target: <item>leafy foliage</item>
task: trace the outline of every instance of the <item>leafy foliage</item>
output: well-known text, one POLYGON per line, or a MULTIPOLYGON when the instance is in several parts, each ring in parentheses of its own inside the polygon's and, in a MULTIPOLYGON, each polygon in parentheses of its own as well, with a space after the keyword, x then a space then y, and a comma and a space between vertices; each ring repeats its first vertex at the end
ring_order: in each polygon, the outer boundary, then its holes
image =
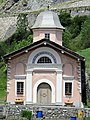
POLYGON ((84 48, 89 48, 90 46, 90 16, 89 16, 84 23, 82 27, 81 33, 82 37, 81 39, 83 47, 84 48))
POLYGON ((85 49, 90 47, 90 16, 80 16, 78 15, 73 18, 72 19, 70 15, 69 14, 69 13, 62 12, 60 17, 61 23, 65 28, 65 30, 63 34, 63 45, 68 48, 74 51, 80 51, 78 52, 86 58, 86 67, 89 77, 90 80, 90 57, 89 58, 90 54, 90 49, 85 49), (86 50, 83 50, 84 49, 86 50))
POLYGON ((86 16, 80 16, 78 15, 73 18, 69 29, 72 35, 72 39, 73 38, 77 37, 80 33, 82 25, 86 19, 88 17, 86 16))
POLYGON ((73 39, 72 38, 69 44, 69 48, 74 51, 78 51, 82 49, 83 49, 82 42, 81 41, 81 37, 82 37, 80 33, 78 36, 73 39))
POLYGON ((82 50, 78 51, 79 54, 85 57, 86 61, 86 69, 88 73, 89 76, 90 74, 90 48, 89 48, 82 50))
POLYGON ((59 16, 60 21, 63 26, 65 27, 70 25, 71 23, 71 17, 70 13, 65 12, 61 12, 59 16))
POLYGON ((6 98, 5 99, 6 93, 6 66, 4 62, 0 62, 0 100, 5 100, 6 98))
POLYGON ((14 42, 13 41, 14 49, 13 47, 14 51, 16 50, 19 50, 21 48, 31 44, 33 39, 32 40, 32 35, 30 35, 26 38, 28 39, 23 39, 22 41, 14 42))
POLYGON ((18 18, 17 19, 17 28, 16 32, 17 38, 20 40, 26 37, 28 32, 27 29, 28 25, 27 14, 21 14, 23 13, 19 14, 18 18), (20 38, 18 38, 18 37, 19 37, 20 38))
POLYGON ((69 46, 71 39, 72 35, 71 34, 66 27, 64 34, 63 32, 63 44, 64 46, 69 48, 69 46))
POLYGON ((65 28, 65 30, 63 34, 63 45, 68 48, 73 50, 76 51, 90 47, 90 33, 89 35, 90 27, 90 15, 88 18, 85 14, 85 16, 80 16, 78 15, 73 18, 71 18, 70 13, 62 12, 61 12, 59 16, 61 23, 65 28))
POLYGON ((28 119, 29 120, 31 120, 32 114, 32 112, 31 111, 23 110, 21 112, 21 117, 24 117, 28 119))

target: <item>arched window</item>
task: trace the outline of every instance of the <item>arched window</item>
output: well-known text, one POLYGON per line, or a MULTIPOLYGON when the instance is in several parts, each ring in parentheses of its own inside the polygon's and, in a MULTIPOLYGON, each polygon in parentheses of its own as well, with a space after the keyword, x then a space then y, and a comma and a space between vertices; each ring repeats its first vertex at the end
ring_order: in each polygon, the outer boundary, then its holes
POLYGON ((38 63, 52 63, 51 59, 49 57, 43 56, 44 57, 39 58, 37 62, 38 63))

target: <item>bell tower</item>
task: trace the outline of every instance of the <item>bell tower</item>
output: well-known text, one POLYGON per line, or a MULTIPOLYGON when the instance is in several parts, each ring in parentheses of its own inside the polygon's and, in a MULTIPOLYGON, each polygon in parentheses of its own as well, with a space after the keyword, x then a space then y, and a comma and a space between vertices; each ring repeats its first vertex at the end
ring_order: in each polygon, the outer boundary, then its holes
POLYGON ((32 28, 33 32, 33 42, 40 41, 38 40, 44 39, 42 38, 49 39, 51 41, 55 42, 60 45, 62 45, 62 33, 64 28, 61 24, 59 19, 57 13, 56 13, 52 11, 46 10, 48 11, 41 12, 38 16, 35 23, 32 28))

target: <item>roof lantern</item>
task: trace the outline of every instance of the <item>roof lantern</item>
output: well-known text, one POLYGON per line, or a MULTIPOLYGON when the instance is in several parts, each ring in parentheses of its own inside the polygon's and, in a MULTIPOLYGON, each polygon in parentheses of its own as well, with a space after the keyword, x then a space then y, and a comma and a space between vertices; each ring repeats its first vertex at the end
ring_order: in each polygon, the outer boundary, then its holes
POLYGON ((47 10, 42 12, 37 16, 37 17, 36 21, 32 28, 33 32, 33 42, 35 42, 44 38, 45 38, 57 43, 57 44, 62 45, 62 33, 64 28, 61 24, 58 16, 57 13, 49 10, 47 10))
POLYGON ((32 29, 41 28, 53 28, 64 29, 64 28, 61 24, 59 19, 57 13, 56 13, 52 11, 46 10, 48 11, 44 11, 39 14, 34 25, 33 25, 32 29))

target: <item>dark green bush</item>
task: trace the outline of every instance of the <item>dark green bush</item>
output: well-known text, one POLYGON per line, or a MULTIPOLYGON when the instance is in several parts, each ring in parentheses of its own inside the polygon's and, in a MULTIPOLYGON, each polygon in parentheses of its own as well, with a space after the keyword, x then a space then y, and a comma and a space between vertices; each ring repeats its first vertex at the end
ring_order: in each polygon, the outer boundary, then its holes
POLYGON ((31 111, 23 110, 21 112, 21 117, 24 117, 28 119, 29 120, 31 120, 32 114, 32 112, 31 111))
POLYGON ((64 26, 65 27, 70 25, 71 23, 71 17, 70 13, 66 12, 61 12, 59 16, 60 21, 63 27, 64 26))

